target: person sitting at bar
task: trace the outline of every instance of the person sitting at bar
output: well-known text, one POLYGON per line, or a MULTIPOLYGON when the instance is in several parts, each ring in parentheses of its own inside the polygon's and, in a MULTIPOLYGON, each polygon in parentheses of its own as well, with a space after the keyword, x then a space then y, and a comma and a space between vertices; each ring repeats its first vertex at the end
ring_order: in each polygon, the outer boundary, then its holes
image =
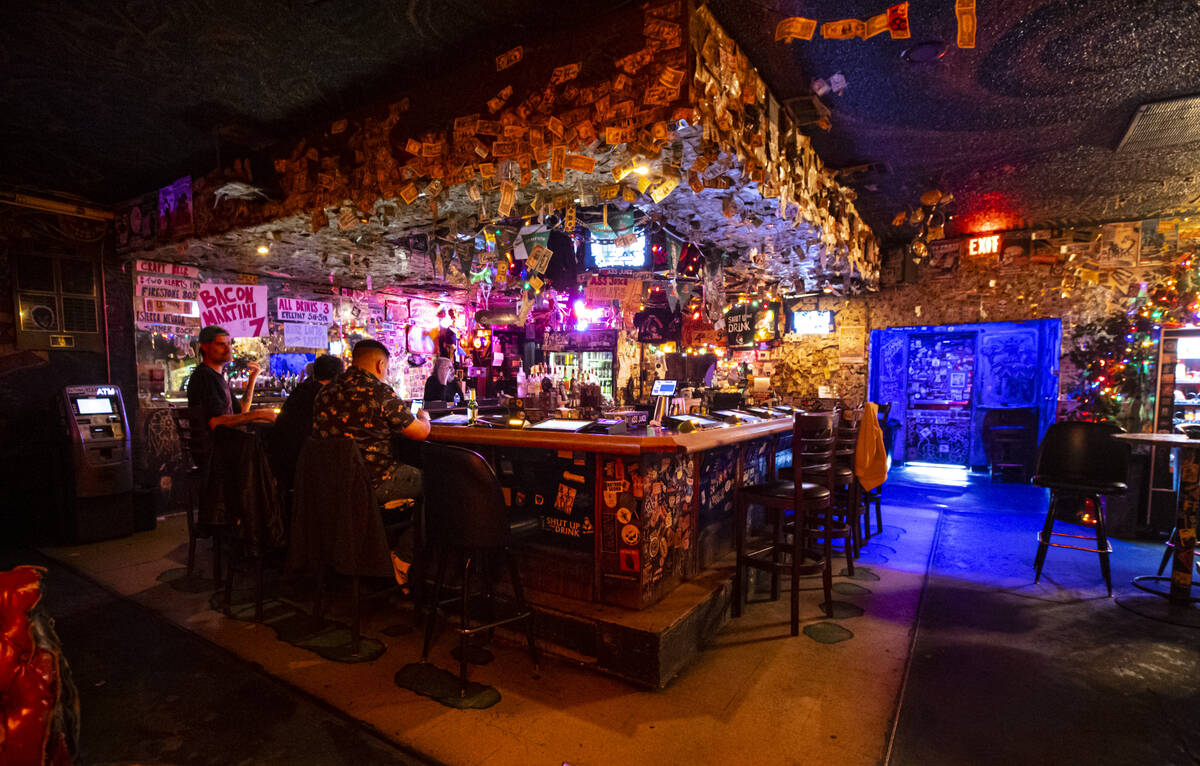
POLYGON ((224 367, 232 358, 232 345, 229 333, 222 327, 211 325, 201 329, 199 336, 200 362, 190 376, 187 387, 189 409, 196 426, 193 436, 192 448, 202 468, 206 465, 212 442, 211 431, 220 426, 235 426, 252 422, 273 422, 276 414, 271 410, 251 410, 254 388, 259 371, 258 363, 251 362, 247 365, 248 381, 237 413, 233 413, 232 396, 228 382, 223 373, 224 367))
POLYGON ((304 442, 313 432, 315 416, 314 409, 316 399, 323 387, 331 382, 344 371, 344 362, 340 357, 324 354, 308 365, 310 374, 288 396, 276 421, 276 427, 272 435, 274 466, 277 479, 286 487, 290 487, 300 452, 304 442))
POLYGON ((457 390, 456 381, 452 381, 453 369, 451 359, 444 357, 435 357, 432 371, 425 383, 424 394, 424 402, 437 401, 447 402, 451 407, 454 403, 454 394, 457 390))
POLYGON ((424 440, 430 433, 429 415, 422 409, 414 417, 407 403, 400 399, 384 380, 389 365, 389 353, 384 345, 372 339, 356 342, 352 352, 351 367, 322 389, 316 398, 313 435, 318 438, 349 437, 355 439, 363 456, 377 499, 384 504, 397 499, 418 497, 421 493, 421 471, 415 467, 400 463, 394 458, 391 441, 396 435, 415 440, 424 440))

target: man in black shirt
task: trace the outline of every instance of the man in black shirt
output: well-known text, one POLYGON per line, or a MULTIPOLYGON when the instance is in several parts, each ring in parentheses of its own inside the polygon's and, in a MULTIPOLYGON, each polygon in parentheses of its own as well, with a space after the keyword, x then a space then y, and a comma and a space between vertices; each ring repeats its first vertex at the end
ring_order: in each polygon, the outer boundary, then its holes
POLYGON ((245 392, 239 404, 239 412, 234 414, 232 404, 232 395, 222 370, 232 357, 232 345, 229 333, 219 326, 207 326, 200 331, 199 342, 201 359, 188 381, 188 401, 196 431, 193 435, 193 449, 203 456, 210 450, 212 430, 219 426, 234 426, 252 422, 273 422, 276 414, 271 410, 250 411, 255 383, 259 370, 257 363, 248 363, 249 377, 245 392))

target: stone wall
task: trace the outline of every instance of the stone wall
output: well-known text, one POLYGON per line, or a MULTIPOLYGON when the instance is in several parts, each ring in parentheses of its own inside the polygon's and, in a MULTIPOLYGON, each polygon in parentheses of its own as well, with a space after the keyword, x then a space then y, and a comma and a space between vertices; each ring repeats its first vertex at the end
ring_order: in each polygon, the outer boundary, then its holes
MULTIPOLYGON (((1193 248, 1195 240, 1168 241, 1167 245, 1144 245, 1138 263, 1113 269, 1094 269, 1096 253, 1100 247, 1100 228, 1090 232, 1070 232, 1070 240, 1082 242, 1083 255, 1034 258, 972 257, 964 255, 948 267, 936 267, 928 262, 915 269, 912 263, 893 265, 892 274, 907 272, 905 281, 892 280, 877 292, 858 296, 813 298, 804 308, 832 309, 836 328, 863 325, 869 330, 892 327, 1016 321, 1044 318, 1062 319, 1063 341, 1061 352, 1060 403, 1078 384, 1078 372, 1069 362, 1074 327, 1129 307, 1137 297, 1141 283, 1152 283, 1165 277, 1180 252, 1193 248)), ((818 385, 836 385, 837 394, 857 401, 866 397, 868 365, 839 363, 838 335, 834 335, 793 337, 777 349, 773 385, 783 396, 814 397, 818 385)), ((903 255, 897 250, 887 256, 897 260, 903 255)))

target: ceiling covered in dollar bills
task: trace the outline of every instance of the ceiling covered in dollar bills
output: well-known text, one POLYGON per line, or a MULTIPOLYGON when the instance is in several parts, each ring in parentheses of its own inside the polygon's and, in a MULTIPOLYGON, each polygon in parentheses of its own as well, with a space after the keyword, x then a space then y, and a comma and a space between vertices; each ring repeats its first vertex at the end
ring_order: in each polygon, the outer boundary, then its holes
MULTIPOLYGON (((846 170, 840 179, 858 193, 857 209, 882 239, 888 239, 893 217, 933 187, 955 195, 951 227, 960 231, 1151 217, 1168 213, 1200 211, 1200 144, 1127 152, 1115 151, 1138 105, 1200 91, 1200 7, 1192 0, 1146 2, 1047 0, 979 1, 976 49, 956 48, 954 0, 910 0, 910 39, 828 40, 774 42, 773 31, 781 19, 799 14, 823 22, 872 16, 886 9, 888 0, 713 0, 709 6, 781 99, 810 110, 814 80, 846 84, 821 96, 832 127, 805 127, 826 165, 846 170), (902 54, 924 42, 947 43, 946 55, 931 63, 912 63, 902 54)), ((453 67, 463 57, 491 57, 518 43, 580 26, 633 4, 625 0, 549 4, 535 0, 363 2, 308 0, 246 3, 229 0, 128 0, 92 5, 46 0, 9 6, 0 30, 0 184, 66 191, 111 204, 162 185, 185 173, 201 174, 249 150, 257 150, 370 102, 393 99, 414 81, 453 67)))

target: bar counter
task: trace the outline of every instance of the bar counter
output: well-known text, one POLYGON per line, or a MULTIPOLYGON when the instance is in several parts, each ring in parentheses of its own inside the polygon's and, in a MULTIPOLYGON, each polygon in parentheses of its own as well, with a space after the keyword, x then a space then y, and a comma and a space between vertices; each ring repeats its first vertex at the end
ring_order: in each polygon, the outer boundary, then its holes
POLYGON ((558 595, 638 609, 655 604, 685 579, 691 578, 731 549, 734 492, 740 472, 748 484, 763 479, 776 463, 790 465, 790 446, 780 437, 791 433, 791 419, 781 418, 751 424, 729 425, 684 434, 653 426, 617 435, 552 432, 536 430, 434 425, 430 439, 479 451, 496 469, 510 508, 539 515, 542 529, 539 539, 520 548, 523 578, 533 588, 558 595))

